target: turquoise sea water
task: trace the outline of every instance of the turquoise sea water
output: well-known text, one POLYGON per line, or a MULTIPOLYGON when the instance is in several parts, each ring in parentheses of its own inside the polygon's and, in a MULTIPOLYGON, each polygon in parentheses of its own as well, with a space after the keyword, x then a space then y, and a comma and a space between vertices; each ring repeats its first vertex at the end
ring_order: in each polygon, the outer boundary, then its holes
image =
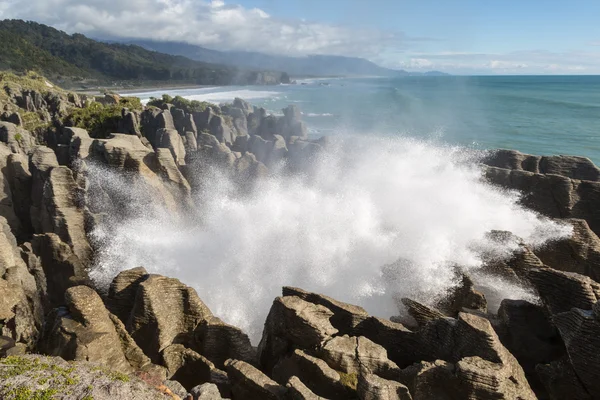
MULTIPOLYGON (((240 96, 275 113, 289 104, 297 104, 303 112, 311 135, 402 135, 481 149, 510 148, 533 154, 569 154, 587 156, 600 165, 600 76, 506 76, 464 77, 451 76, 445 77, 363 78, 305 80, 296 85, 284 85, 273 87, 224 87, 167 91, 172 95, 178 94, 188 98, 221 102, 240 96)), ((141 98, 157 96, 162 92, 138 93, 141 98)))

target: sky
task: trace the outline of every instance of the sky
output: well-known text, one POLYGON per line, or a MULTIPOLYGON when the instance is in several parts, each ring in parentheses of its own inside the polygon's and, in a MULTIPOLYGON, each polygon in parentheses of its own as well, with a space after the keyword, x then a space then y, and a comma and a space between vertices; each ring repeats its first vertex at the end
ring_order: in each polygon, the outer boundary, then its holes
POLYGON ((386 67, 414 71, 438 70, 456 74, 600 74, 600 0, 296 0, 126 0, 118 1, 96 0, 0 0, 0 19, 16 18, 41 22, 71 33, 82 33, 94 38, 107 39, 134 38, 181 41, 219 50, 242 50, 299 56, 310 54, 327 54, 363 57, 386 67))

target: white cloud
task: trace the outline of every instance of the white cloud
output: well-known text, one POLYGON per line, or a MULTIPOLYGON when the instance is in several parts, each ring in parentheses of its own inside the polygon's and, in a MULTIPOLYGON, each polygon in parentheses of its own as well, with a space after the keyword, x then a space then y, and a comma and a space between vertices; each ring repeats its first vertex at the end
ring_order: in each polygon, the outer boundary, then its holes
POLYGON ((401 59, 397 62, 388 64, 388 66, 420 70, 440 70, 453 73, 464 74, 592 74, 600 73, 600 52, 554 52, 537 50, 535 51, 521 51, 502 54, 498 53, 494 54, 459 52, 417 53, 406 55, 407 59, 401 59))
POLYGON ((259 8, 247 8, 220 0, 132 0, 122 1, 88 0, 84 2, 80 0, 16 0, 12 7, 0 8, 0 18, 20 18, 48 24, 70 33, 79 32, 95 37, 108 38, 126 37, 187 42, 219 49, 258 51, 270 53, 295 55, 318 54, 333 54, 372 57, 389 47, 401 48, 407 39, 402 33, 386 32, 297 20, 287 20, 274 17, 259 8))

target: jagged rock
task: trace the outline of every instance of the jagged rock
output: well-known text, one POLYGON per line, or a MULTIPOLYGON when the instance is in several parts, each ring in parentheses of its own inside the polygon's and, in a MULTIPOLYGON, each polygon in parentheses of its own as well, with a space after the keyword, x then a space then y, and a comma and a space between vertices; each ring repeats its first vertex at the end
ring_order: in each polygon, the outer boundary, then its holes
POLYGON ((558 329, 564 342, 571 363, 575 372, 588 392, 594 396, 600 394, 600 306, 597 302, 593 310, 584 310, 577 308, 553 316, 553 321, 558 329))
POLYGON ((319 351, 319 355, 330 366, 336 370, 349 374, 358 374, 363 367, 375 374, 384 377, 390 377, 398 373, 399 369, 397 365, 388 359, 386 350, 381 346, 364 337, 352 337, 345 335, 343 336, 338 336, 327 341, 319 351))
POLYGON ((538 364, 536 368, 540 381, 543 383, 548 395, 551 400, 586 400, 595 398, 587 392, 573 368, 567 357, 565 357, 548 364, 538 364))
POLYGON ((256 364, 256 352, 252 346, 249 337, 242 331, 239 328, 226 324, 218 318, 211 316, 202 321, 197 327, 194 334, 195 341, 192 347, 221 368, 227 359, 235 359, 247 362, 252 364, 256 364))
POLYGON ((357 393, 360 400, 412 400, 412 397, 407 387, 401 383, 384 379, 363 369, 358 377, 357 393))
POLYGON ((427 400, 431 399, 442 400, 456 400, 464 398, 480 399, 484 399, 483 395, 471 397, 462 397, 459 391, 459 383, 455 373, 455 365, 441 360, 437 360, 433 362, 421 362, 409 369, 413 371, 409 371, 415 375, 406 383, 414 400, 427 400))
POLYGON ((191 195, 191 188, 188 182, 178 168, 170 150, 165 148, 156 148, 156 157, 159 167, 159 174, 167 186, 169 187, 172 194, 176 194, 177 200, 186 208, 192 208, 191 195))
POLYGON ((179 344, 175 344, 169 346, 161 352, 163 364, 167 369, 167 377, 179 382, 188 390, 206 382, 215 384, 215 388, 219 385, 225 388, 228 384, 228 379, 226 373, 216 368, 213 363, 198 353, 179 344))
POLYGON ((312 165, 315 161, 319 154, 324 149, 319 144, 304 140, 297 139, 288 141, 288 159, 292 167, 299 169, 312 165))
POLYGON ((192 397, 192 400, 220 400, 224 399, 221 396, 217 386, 213 384, 209 383, 205 383, 205 384, 197 386, 191 389, 189 393, 192 397))
POLYGON ((354 335, 356 327, 365 320, 369 318, 369 314, 361 307, 341 302, 327 296, 308 292, 298 288, 290 287, 283 287, 282 292, 282 296, 296 296, 308 302, 326 307, 334 313, 330 319, 330 323, 343 334, 354 335))
POLYGON ((563 272, 554 270, 547 268, 542 269, 534 269, 530 270, 529 275, 531 281, 539 293, 542 300, 549 310, 552 315, 568 311, 572 308, 578 308, 586 310, 592 309, 593 305, 597 302, 598 295, 600 292, 600 285, 588 277, 572 273, 563 272))
POLYGON ((232 125, 235 130, 236 136, 247 136, 248 134, 247 116, 245 114, 244 110, 235 107, 231 107, 228 111, 228 115, 232 118, 232 125))
POLYGON ((191 131, 186 131, 184 136, 185 140, 185 146, 186 154, 193 151, 196 151, 198 147, 197 144, 197 133, 195 133, 191 131))
POLYGON ((6 220, 0 216, 0 335, 8 336, 30 349, 34 348, 37 342, 42 325, 44 312, 42 302, 41 293, 37 287, 35 278, 30 273, 20 254, 15 237, 12 234, 6 220))
MULTIPOLYGON (((29 210, 26 203, 20 203, 23 199, 22 194, 25 189, 14 185, 19 183, 18 178, 23 178, 19 171, 13 171, 13 162, 22 162, 22 155, 14 154, 2 143, 0 143, 0 215, 6 219, 16 237, 20 238, 24 238, 28 230, 29 210), (26 217, 25 224, 21 220, 20 216, 26 217), (15 189, 16 193, 12 194, 15 189)), ((31 184, 25 180, 25 183, 31 184)), ((29 198, 26 199, 29 203, 29 198)))
MULTIPOLYGON (((8 122, 13 124, 17 126, 18 127, 23 127, 23 120, 19 112, 5 112, 0 115, 0 121, 8 122)), ((2 109, 0 106, 0 110, 2 109)))
POLYGON ((111 283, 106 301, 107 307, 111 312, 125 322, 128 320, 133 304, 134 304, 139 284, 149 276, 147 271, 142 266, 128 270, 122 271, 115 277, 111 283))
MULTIPOLYGON (((32 287, 35 291, 36 296, 39 296, 39 301, 41 302, 43 313, 49 311, 50 305, 48 300, 47 281, 41 262, 40 258, 34 254, 31 243, 27 242, 19 246, 19 249, 21 258, 26 265, 28 271, 33 277, 35 281, 35 286, 32 287)), ((35 304, 31 300, 30 303, 35 304)))
POLYGON ((185 157, 186 153, 184 145, 180 135, 176 130, 159 129, 157 132, 158 140, 158 144, 154 147, 161 148, 166 148, 170 150, 176 163, 179 165, 185 165, 185 157))
POLYGON ((81 160, 85 159, 89 156, 92 146, 94 142, 91 138, 86 130, 77 128, 63 128, 66 129, 70 129, 71 130, 69 146, 69 156, 71 161, 76 160, 81 160))
MULTIPOLYGON (((190 203, 192 199, 182 199, 180 195, 187 190, 184 186, 175 191, 170 190, 165 184, 164 178, 176 177, 175 181, 166 181, 179 185, 180 182, 185 186, 175 170, 171 168, 172 173, 164 174, 165 158, 158 159, 156 153, 142 144, 141 139, 134 135, 114 134, 111 139, 95 139, 90 155, 91 159, 121 170, 136 172, 125 175, 132 186, 138 186, 147 193, 149 203, 161 204, 168 209, 175 211, 183 209, 190 203)), ((99 182, 96 188, 100 190, 103 183, 99 182)), ((107 210, 117 214, 120 210, 107 210)), ((112 194, 118 197, 119 193, 112 194)), ((100 209, 93 212, 100 212, 100 209)))
MULTIPOLYGON (((139 349, 131 348, 134 344, 132 340, 122 341, 113 322, 100 297, 94 290, 86 286, 76 286, 68 289, 65 293, 65 302, 70 310, 58 309, 54 314, 55 320, 50 319, 47 333, 43 345, 45 352, 50 355, 59 356, 67 360, 82 360, 96 362, 116 370, 124 372, 132 372, 150 364, 149 359, 143 355, 139 349), (137 363, 134 368, 125 354, 124 350, 137 355, 134 359, 137 363)), ((121 335, 127 334, 121 331, 121 335)))
POLYGON ((58 235, 63 241, 71 246, 75 255, 85 264, 91 257, 91 248, 86 238, 84 213, 81 204, 81 196, 71 170, 63 165, 51 169, 48 178, 44 184, 39 216, 41 223, 36 233, 52 232, 58 235))
POLYGON ((140 126, 140 118, 137 112, 131 111, 124 107, 121 111, 121 118, 118 123, 118 131, 125 134, 134 135, 140 137, 142 136, 140 126))
POLYGON ((257 160, 263 163, 266 163, 269 157, 272 146, 272 142, 266 140, 259 136, 255 135, 250 137, 248 144, 248 151, 255 155, 257 160))
POLYGON ((81 361, 69 363, 58 357, 48 357, 33 355, 25 355, 11 358, 3 362, 10 364, 2 369, 6 375, 6 379, 0 379, 0 398, 14 398, 9 394, 17 389, 26 396, 22 398, 44 398, 39 396, 48 396, 50 392, 55 398, 68 399, 83 399, 108 400, 120 399, 137 400, 163 400, 167 399, 160 391, 135 377, 123 374, 107 367, 92 363, 81 361))
POLYGON ((486 319, 470 314, 460 313, 456 329, 456 345, 453 350, 456 367, 456 375, 461 382, 462 388, 468 396, 480 396, 484 398, 496 397, 502 399, 537 399, 530 387, 522 368, 514 357, 501 343, 490 323, 486 319))
POLYGON ((258 161, 254 155, 249 153, 245 153, 241 158, 235 160, 233 164, 234 172, 236 178, 238 182, 247 183, 253 182, 257 179, 265 177, 268 175, 268 170, 266 166, 262 163, 258 161))
POLYGON ((460 285, 454 288, 450 294, 436 305, 438 308, 448 315, 455 316, 464 308, 486 312, 487 312, 487 302, 484 294, 474 289, 474 283, 469 277, 463 274, 460 285))
POLYGON ((207 107, 204 111, 200 112, 193 112, 192 115, 193 120, 197 128, 197 133, 204 132, 210 132, 210 126, 211 120, 216 114, 211 107, 207 107))
POLYGON ((246 117, 247 117, 252 113, 254 112, 254 108, 251 104, 244 100, 240 98, 235 98, 233 102, 233 107, 234 107, 241 110, 245 116, 246 117))
POLYGON ((43 146, 38 146, 33 151, 31 155, 29 169, 31 172, 32 178, 31 201, 30 219, 35 232, 42 232, 41 216, 41 212, 43 200, 43 195, 45 183, 49 179, 50 171, 54 168, 59 166, 55 153, 50 148, 43 146))
POLYGON ((290 105, 282 110, 284 114, 284 122, 282 131, 281 129, 281 134, 288 142, 291 137, 297 137, 303 139, 307 138, 307 128, 305 124, 301 119, 301 113, 299 109, 296 105, 290 105))
POLYGON ((209 126, 210 134, 214 135, 220 142, 228 144, 232 144, 234 140, 234 136, 230 128, 223 117, 219 115, 213 115, 209 122, 209 126))
POLYGON ((519 190, 524 194, 521 200, 522 204, 552 218, 574 218, 585 219, 591 228, 596 234, 600 234, 600 216, 593 211, 600 200, 600 182, 574 180, 560 175, 545 174, 537 174, 525 171, 503 169, 494 167, 485 167, 485 175, 488 181, 506 188, 519 190))
POLYGON ((175 130, 173 118, 169 110, 162 110, 155 108, 148 108, 142 112, 140 124, 142 133, 154 147, 159 147, 160 141, 157 132, 160 129, 175 130))
POLYGON ((186 345, 193 343, 193 333, 198 324, 212 315, 210 311, 197 295, 193 289, 183 284, 179 280, 156 275, 149 275, 146 279, 137 284, 136 296, 129 317, 125 322, 128 331, 138 344, 155 364, 160 362, 160 353, 171 344, 178 343, 186 345))
POLYGON ((12 152, 23 154, 29 154, 33 149, 36 144, 34 139, 28 131, 10 122, 0 122, 0 142, 3 142, 8 145, 12 152))
POLYGON ((330 310, 322 306, 313 304, 294 296, 277 297, 272 306, 266 321, 262 339, 259 345, 260 365, 269 372, 282 356, 290 350, 292 345, 302 349, 308 349, 319 345, 327 339, 338 332, 331 324, 329 320, 333 314, 330 310))
POLYGON ((600 281, 600 240, 596 234, 591 230, 585 220, 577 219, 563 219, 564 222, 570 224, 573 228, 573 234, 567 238, 549 243, 542 248, 533 250, 535 253, 545 265, 555 269, 567 272, 572 272, 588 276, 596 281, 600 281))
MULTIPOLYGON (((273 376, 275 380, 282 384, 288 382, 294 376, 298 377, 301 381, 305 383, 310 390, 319 396, 334 400, 352 398, 356 388, 346 386, 342 383, 342 379, 339 372, 328 366, 326 362, 318 358, 309 355, 303 351, 296 349, 286 357, 281 359, 273 369, 273 376)), ((348 374, 346 376, 348 381, 352 375, 348 374)))
POLYGON ((407 298, 402 298, 401 301, 406 308, 410 316, 414 318, 419 326, 424 326, 429 322, 440 318, 444 318, 446 316, 439 311, 407 298))
POLYGON ((251 365, 242 361, 236 360, 229 360, 225 363, 232 388, 232 394, 234 399, 256 400, 280 400, 284 398, 287 389, 269 378, 260 371, 251 365))
POLYGON ((295 376, 292 376, 288 381, 286 385, 287 389, 287 399, 292 400, 326 400, 325 398, 318 396, 311 391, 302 381, 295 376))
POLYGON ((51 306, 54 307, 64 304, 64 294, 67 289, 71 287, 87 283, 89 279, 84 266, 79 259, 73 252, 70 246, 63 242, 58 235, 51 233, 41 235, 34 235, 31 243, 35 255, 40 258, 47 281, 48 300, 51 306))
POLYGON ((539 174, 554 174, 564 176, 573 179, 595 181, 600 181, 600 171, 589 158, 573 156, 534 156, 521 153, 515 150, 509 150, 501 149, 495 151, 482 160, 484 164, 494 167, 513 170, 523 170, 539 174))
POLYGON ((536 365, 549 363, 563 356, 565 352, 564 346, 557 330, 551 322, 543 307, 521 300, 503 300, 498 311, 498 316, 501 321, 501 328, 497 330, 503 344, 517 359, 524 370, 529 382, 538 395, 542 389, 541 384, 535 371, 536 365))

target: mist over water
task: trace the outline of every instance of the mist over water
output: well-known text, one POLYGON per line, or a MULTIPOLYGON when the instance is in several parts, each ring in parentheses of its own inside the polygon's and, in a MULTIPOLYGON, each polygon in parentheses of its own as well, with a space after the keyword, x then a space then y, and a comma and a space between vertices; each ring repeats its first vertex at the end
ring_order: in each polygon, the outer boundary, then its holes
POLYGON ((197 209, 186 215, 176 215, 148 203, 146 193, 103 168, 90 166, 90 179, 100 180, 104 187, 121 191, 128 199, 130 217, 100 225, 92 234, 100 246, 98 261, 91 274, 98 285, 106 287, 119 271, 143 265, 148 271, 175 277, 195 288, 201 298, 218 317, 247 331, 255 343, 260 336, 265 319, 274 298, 281 295, 281 286, 295 286, 363 306, 372 314, 383 317, 399 314, 393 296, 410 297, 430 304, 458 283, 454 267, 471 272, 479 285, 486 288, 492 298, 533 298, 528 289, 479 274, 484 252, 508 256, 517 245, 500 245, 489 240, 486 234, 492 230, 511 231, 532 246, 569 235, 570 227, 555 223, 517 205, 518 193, 498 190, 482 181, 480 168, 475 163, 479 154, 459 147, 447 147, 410 139, 362 137, 340 141, 313 163, 305 173, 292 175, 276 168, 270 177, 258 183, 251 192, 244 194, 217 169, 208 172, 202 192, 195 194, 197 209))

